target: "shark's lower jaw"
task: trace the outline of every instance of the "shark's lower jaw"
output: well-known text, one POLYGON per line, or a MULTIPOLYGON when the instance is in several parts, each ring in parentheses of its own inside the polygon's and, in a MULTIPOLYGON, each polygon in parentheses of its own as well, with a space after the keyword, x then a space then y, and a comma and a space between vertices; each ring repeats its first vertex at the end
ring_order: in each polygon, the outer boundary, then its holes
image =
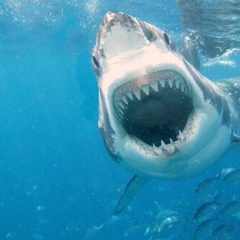
MULTIPOLYGON (((116 89, 113 96, 114 100, 114 106, 116 114, 121 125, 128 135, 139 142, 145 143, 146 147, 159 148, 167 150, 170 147, 176 146, 177 143, 186 139, 187 131, 183 131, 188 128, 189 120, 190 116, 194 109, 189 88, 184 79, 178 74, 176 72, 167 70, 149 74, 149 75, 132 80, 116 89)), ((172 154, 177 150, 171 150, 172 154)))

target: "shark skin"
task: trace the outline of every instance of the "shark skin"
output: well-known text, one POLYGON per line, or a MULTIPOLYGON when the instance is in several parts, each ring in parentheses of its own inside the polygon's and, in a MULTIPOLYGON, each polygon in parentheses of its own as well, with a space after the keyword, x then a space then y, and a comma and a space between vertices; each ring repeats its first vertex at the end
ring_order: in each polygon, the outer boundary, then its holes
POLYGON ((99 91, 99 120, 98 125, 103 137, 107 150, 117 164, 134 174, 121 197, 115 210, 116 214, 123 210, 146 183, 153 178, 176 180, 190 178, 202 172, 218 161, 235 141, 239 142, 239 115, 240 79, 235 79, 217 82, 212 82, 205 77, 193 66, 196 59, 191 63, 191 55, 188 49, 186 58, 182 55, 183 51, 179 51, 166 33, 152 25, 141 21, 131 16, 117 12, 108 12, 104 17, 98 33, 97 39, 92 55, 92 64, 96 75, 99 91))

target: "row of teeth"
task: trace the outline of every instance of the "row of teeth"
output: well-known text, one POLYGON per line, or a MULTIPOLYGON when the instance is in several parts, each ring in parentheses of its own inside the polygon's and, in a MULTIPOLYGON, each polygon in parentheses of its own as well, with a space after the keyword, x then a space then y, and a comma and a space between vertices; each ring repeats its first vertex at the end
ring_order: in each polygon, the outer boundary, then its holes
MULTIPOLYGON (((178 134, 176 142, 175 140, 174 142, 171 138, 169 139, 170 143, 166 144, 162 139, 161 141, 161 145, 159 146, 155 146, 154 143, 151 147, 151 151, 150 151, 152 155, 156 155, 155 154, 158 156, 159 154, 164 155, 169 155, 173 154, 178 151, 178 145, 180 142, 184 142, 187 138, 187 134, 183 134, 179 129, 179 134, 178 134)), ((145 143, 142 147, 144 150, 146 147, 145 143)), ((137 143, 140 144, 142 143, 137 143)), ((133 139, 135 139, 134 137, 133 139)))
POLYGON ((193 134, 192 130, 193 126, 193 122, 192 120, 188 122, 188 126, 189 127, 185 128, 184 132, 183 132, 179 130, 177 137, 176 136, 177 140, 175 141, 173 141, 170 137, 169 142, 171 143, 166 144, 162 139, 161 141, 161 145, 158 147, 153 144, 152 147, 155 152, 159 154, 159 152, 166 155, 170 155, 178 151, 178 149, 177 144, 181 142, 185 142, 189 137, 192 133, 193 134))
POLYGON ((186 135, 185 135, 179 130, 178 136, 176 138, 178 139, 175 141, 173 141, 170 137, 169 142, 171 143, 166 144, 162 139, 161 141, 161 145, 158 147, 153 144, 153 147, 156 148, 161 148, 163 150, 167 150, 165 151, 172 150, 173 147, 177 147, 174 144, 177 142, 186 140, 186 135))
POLYGON ((193 134, 193 131, 192 131, 194 127, 193 122, 193 116, 190 116, 188 120, 187 128, 186 126, 183 132, 179 130, 176 139, 178 140, 174 141, 170 138, 169 141, 171 143, 166 144, 162 139, 161 141, 161 145, 158 147, 153 144, 152 147, 155 153, 159 154, 159 153, 167 155, 170 155, 178 151, 177 143, 184 142, 193 134))
POLYGON ((140 101, 141 99, 141 91, 145 93, 148 97, 150 91, 150 87, 153 91, 158 92, 161 88, 165 88, 168 84, 169 87, 174 89, 178 89, 186 95, 188 96, 189 94, 188 90, 185 83, 181 80, 179 79, 175 80, 171 79, 166 79, 168 80, 160 80, 155 82, 148 85, 144 85, 142 86, 138 89, 134 91, 129 91, 129 92, 124 94, 120 101, 117 101, 117 109, 120 114, 121 118, 123 115, 123 111, 128 104, 129 99, 130 100, 133 100, 134 96, 140 101))

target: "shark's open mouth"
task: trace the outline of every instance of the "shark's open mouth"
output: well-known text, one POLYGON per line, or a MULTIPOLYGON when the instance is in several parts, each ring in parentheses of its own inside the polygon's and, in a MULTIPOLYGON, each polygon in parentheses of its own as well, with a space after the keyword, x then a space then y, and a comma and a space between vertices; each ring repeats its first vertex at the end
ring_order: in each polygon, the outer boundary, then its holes
POLYGON ((167 144, 177 141, 182 132, 186 126, 189 117, 194 107, 193 106, 192 100, 189 89, 183 78, 178 74, 172 71, 160 71, 131 81, 117 88, 114 94, 114 106, 117 115, 123 127, 128 134, 138 139, 151 146, 160 146, 162 143, 167 144))

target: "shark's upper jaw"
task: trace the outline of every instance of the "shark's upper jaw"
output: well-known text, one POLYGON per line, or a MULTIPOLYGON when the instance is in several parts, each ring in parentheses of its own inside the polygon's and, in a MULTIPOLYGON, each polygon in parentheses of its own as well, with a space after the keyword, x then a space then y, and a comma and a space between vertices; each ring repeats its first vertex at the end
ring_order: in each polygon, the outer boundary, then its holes
MULTIPOLYGON (((169 70, 164 70, 158 72, 152 73, 146 76, 131 80, 130 82, 124 84, 116 89, 113 95, 114 108, 119 121, 126 132, 130 136, 139 143, 139 141, 154 148, 158 147, 165 154, 172 154, 177 151, 177 147, 176 143, 183 140, 183 130, 187 127, 188 121, 193 110, 194 109, 189 88, 184 79, 176 72, 169 70)), ((185 136, 187 133, 185 130, 185 136)))

